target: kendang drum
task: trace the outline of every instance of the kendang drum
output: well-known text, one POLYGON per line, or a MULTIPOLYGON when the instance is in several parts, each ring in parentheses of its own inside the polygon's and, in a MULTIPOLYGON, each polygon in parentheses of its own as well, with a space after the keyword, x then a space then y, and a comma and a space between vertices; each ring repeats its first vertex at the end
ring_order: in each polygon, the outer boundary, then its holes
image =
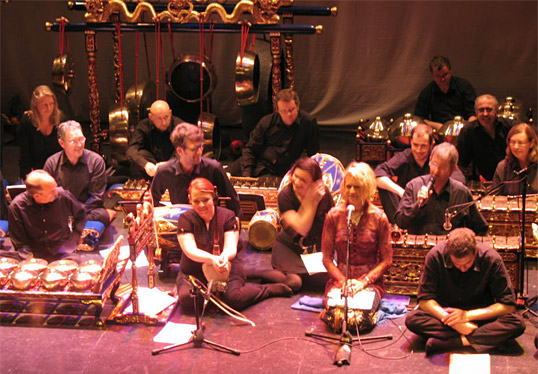
MULTIPOLYGON (((363 310, 353 306, 354 302, 359 298, 359 294, 352 295, 348 296, 348 330, 352 332, 357 330, 361 333, 370 331, 375 327, 377 320, 377 311, 367 310, 363 310)), ((342 330, 342 326, 344 319, 344 310, 342 292, 340 288, 334 288, 329 291, 328 295, 327 305, 320 314, 321 319, 336 332, 340 332, 342 330)), ((359 303, 358 299, 357 304, 359 303)))
MULTIPOLYGON (((335 204, 339 202, 341 197, 340 192, 340 187, 343 180, 344 172, 345 170, 342 164, 337 158, 325 153, 317 153, 310 157, 318 162, 322 172, 322 180, 331 193, 335 204)), ((291 173, 289 170, 282 180, 278 189, 279 194, 291 181, 291 173)))
POLYGON ((264 209, 266 210, 257 211, 250 221, 248 228, 248 234, 249 242, 255 247, 261 250, 266 250, 272 247, 280 226, 279 214, 274 209, 264 209))

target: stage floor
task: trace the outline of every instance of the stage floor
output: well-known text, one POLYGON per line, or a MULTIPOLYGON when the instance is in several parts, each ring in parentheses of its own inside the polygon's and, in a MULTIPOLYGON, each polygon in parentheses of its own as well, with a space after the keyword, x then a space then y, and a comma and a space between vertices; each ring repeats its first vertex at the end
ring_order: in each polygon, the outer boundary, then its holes
MULTIPOLYGON (((107 325, 100 329, 0 326, 0 373, 123 373, 153 373, 170 372, 193 373, 232 373, 242 372, 265 373, 308 373, 343 372, 448 373, 450 354, 425 357, 423 341, 405 329, 404 317, 392 320, 385 320, 366 336, 392 335, 393 339, 375 342, 353 343, 351 365, 338 368, 332 364, 337 344, 304 336, 306 332, 331 333, 315 313, 291 309, 291 305, 303 295, 321 296, 321 290, 304 290, 290 298, 271 298, 249 308, 243 313, 257 325, 245 325, 221 313, 213 312, 204 318, 205 338, 241 351, 239 356, 213 350, 205 344, 201 349, 190 345, 153 356, 151 351, 167 345, 153 342, 153 337, 163 328, 140 325, 107 325)), ((526 320, 527 328, 524 334, 502 354, 491 354, 491 373, 537 373, 538 354, 533 342, 537 330, 532 321, 526 320)), ((241 256, 245 266, 270 267, 270 252, 247 249, 241 256)), ((123 232, 121 212, 116 218, 103 247, 112 242, 115 237, 123 232)), ((178 323, 195 324, 194 317, 182 315, 180 310, 176 310, 170 320, 178 323)), ((531 266, 529 295, 536 296, 536 266, 531 266)), ((174 279, 158 280, 158 288, 170 291, 174 286, 174 279)), ((147 267, 139 268, 140 285, 147 285, 147 267)), ((122 282, 129 282, 131 272, 127 270, 122 282)))

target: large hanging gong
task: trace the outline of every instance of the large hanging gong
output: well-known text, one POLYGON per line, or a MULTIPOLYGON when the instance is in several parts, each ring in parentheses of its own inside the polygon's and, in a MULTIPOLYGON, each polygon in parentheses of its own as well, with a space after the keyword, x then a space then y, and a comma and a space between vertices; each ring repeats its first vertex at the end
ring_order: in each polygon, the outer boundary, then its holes
POLYGON ((166 75, 168 86, 173 93, 182 100, 190 103, 195 102, 199 102, 201 94, 200 83, 200 64, 202 64, 203 74, 203 93, 202 98, 205 100, 210 96, 217 84, 217 79, 214 67, 208 58, 204 56, 203 61, 201 61, 199 56, 192 54, 181 55, 176 58, 171 65, 166 75))

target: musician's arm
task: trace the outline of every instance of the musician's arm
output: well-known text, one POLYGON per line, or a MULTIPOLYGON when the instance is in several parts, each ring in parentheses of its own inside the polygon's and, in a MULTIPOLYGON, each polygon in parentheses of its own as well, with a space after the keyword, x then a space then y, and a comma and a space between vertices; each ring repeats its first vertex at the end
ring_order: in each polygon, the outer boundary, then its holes
POLYGON ((322 262, 331 278, 335 279, 337 283, 336 287, 342 287, 345 282, 345 275, 338 268, 334 263, 335 243, 336 224, 334 216, 334 212, 332 209, 327 216, 325 224, 323 229, 322 242, 322 262))
POLYGON ((237 253, 237 249, 239 238, 239 231, 228 231, 224 233, 224 243, 222 252, 220 256, 230 261, 234 259, 237 253))
POLYGON ((212 264, 217 261, 218 257, 210 253, 198 248, 195 239, 194 234, 190 233, 177 234, 178 241, 183 252, 188 258, 194 261, 199 263, 203 263, 212 264))
POLYGON ((305 196, 298 210, 297 211, 292 209, 285 211, 282 215, 281 220, 285 229, 290 228, 295 232, 302 236, 307 236, 310 231, 315 218, 318 206, 321 200, 326 193, 329 193, 321 179, 312 184, 305 196))

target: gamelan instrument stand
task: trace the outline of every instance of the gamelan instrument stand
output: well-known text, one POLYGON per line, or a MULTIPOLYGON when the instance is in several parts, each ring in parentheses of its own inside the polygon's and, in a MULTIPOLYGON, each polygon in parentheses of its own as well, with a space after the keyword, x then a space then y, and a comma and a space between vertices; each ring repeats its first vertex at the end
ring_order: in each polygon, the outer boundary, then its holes
POLYGON ((204 338, 204 334, 203 317, 207 303, 212 299, 211 294, 211 288, 204 289, 205 287, 198 281, 193 276, 189 276, 189 281, 192 285, 191 294, 193 298, 196 324, 196 330, 192 331, 192 335, 188 342, 170 345, 160 349, 153 350, 151 355, 156 355, 162 352, 165 352, 192 343, 195 348, 201 348, 203 343, 208 345, 215 350, 236 355, 240 355, 240 351, 227 347, 204 338), (198 302, 202 296, 204 301, 202 310, 200 311, 200 306, 198 302))
POLYGON ((350 251, 350 245, 352 234, 351 212, 355 209, 353 205, 348 205, 348 218, 347 222, 348 230, 348 235, 346 249, 346 267, 344 289, 343 293, 344 303, 344 316, 342 324, 342 331, 339 337, 323 334, 314 333, 310 331, 305 332, 305 336, 339 341, 339 346, 335 353, 333 364, 340 367, 343 365, 350 365, 352 345, 354 341, 360 341, 392 339, 392 334, 386 335, 367 337, 361 337, 353 338, 348 329, 348 303, 349 289, 348 285, 349 275, 350 251))

